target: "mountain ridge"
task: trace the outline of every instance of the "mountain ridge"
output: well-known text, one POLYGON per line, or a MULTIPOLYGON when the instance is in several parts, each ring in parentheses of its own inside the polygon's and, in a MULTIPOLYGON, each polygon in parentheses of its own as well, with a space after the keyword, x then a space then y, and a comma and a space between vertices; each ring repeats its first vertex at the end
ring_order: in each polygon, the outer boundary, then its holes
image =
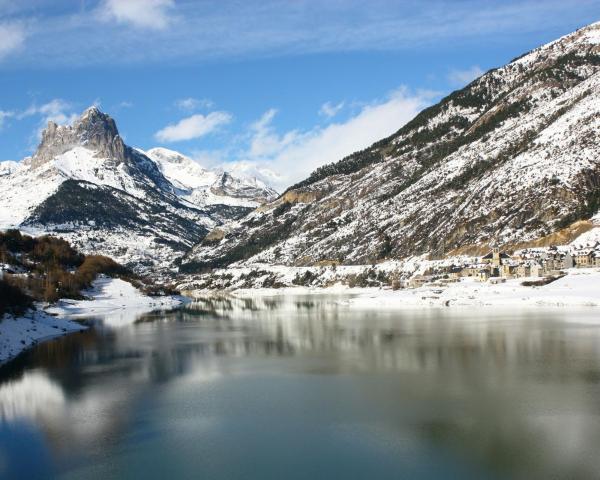
POLYGON ((141 153, 143 153, 155 162, 165 177, 179 189, 179 196, 196 205, 201 206, 213 204, 220 204, 253 208, 273 200, 278 196, 277 192, 264 183, 254 177, 241 177, 219 169, 206 169, 190 158, 178 152, 161 147, 157 147, 141 153))
POLYGON ((194 271, 243 263, 263 263, 293 265, 312 265, 324 262, 355 264, 426 254, 435 257, 458 249, 479 248, 493 244, 509 245, 537 240, 578 221, 593 218, 600 205, 600 167, 598 163, 597 132, 600 127, 600 23, 595 23, 525 54, 506 65, 490 71, 421 113, 391 136, 362 151, 316 170, 305 180, 289 188, 277 201, 262 207, 245 218, 219 227, 222 234, 196 246, 183 262, 182 271, 194 271))

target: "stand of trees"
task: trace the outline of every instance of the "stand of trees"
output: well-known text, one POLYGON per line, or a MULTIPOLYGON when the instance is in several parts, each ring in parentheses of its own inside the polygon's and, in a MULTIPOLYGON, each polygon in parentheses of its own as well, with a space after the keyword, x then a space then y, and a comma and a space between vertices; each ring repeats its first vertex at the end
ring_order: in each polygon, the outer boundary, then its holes
POLYGON ((154 286, 148 286, 131 271, 110 258, 99 255, 86 256, 78 252, 62 239, 50 236, 33 237, 21 234, 19 230, 9 230, 4 233, 0 232, 0 262, 9 265, 14 273, 6 273, 0 281, 0 316, 6 313, 18 314, 32 306, 33 301, 54 302, 61 298, 82 299, 81 291, 90 287, 98 275, 103 274, 124 279, 153 293, 154 286))

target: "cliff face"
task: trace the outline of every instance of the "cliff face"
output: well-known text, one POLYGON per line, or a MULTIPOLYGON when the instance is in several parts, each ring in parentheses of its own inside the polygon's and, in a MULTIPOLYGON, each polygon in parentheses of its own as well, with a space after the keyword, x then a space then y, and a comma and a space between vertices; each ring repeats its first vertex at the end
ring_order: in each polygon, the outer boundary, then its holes
POLYGON ((60 126, 53 122, 49 122, 43 133, 40 144, 31 161, 32 167, 37 168, 70 150, 76 146, 83 146, 95 152, 97 156, 110 159, 115 165, 126 161, 126 153, 125 146, 119 134, 115 123, 113 119, 99 110, 95 107, 91 107, 84 112, 82 116, 71 125, 60 126))
POLYGON ((183 269, 189 271, 244 262, 311 264, 326 260, 359 263, 424 254, 441 257, 451 251, 474 249, 492 243, 507 245, 533 241, 550 235, 577 221, 593 218, 600 205, 600 24, 594 24, 526 54, 499 69, 493 70, 426 110, 392 136, 338 162, 318 169, 274 202, 221 229, 227 232, 220 241, 202 242, 186 257, 183 269))

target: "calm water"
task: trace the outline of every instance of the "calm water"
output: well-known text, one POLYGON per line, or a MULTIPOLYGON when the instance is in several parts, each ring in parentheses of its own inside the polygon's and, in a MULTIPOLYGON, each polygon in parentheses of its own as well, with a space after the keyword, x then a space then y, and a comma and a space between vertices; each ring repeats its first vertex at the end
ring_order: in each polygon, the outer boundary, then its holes
POLYGON ((600 478, 600 330, 593 322, 600 319, 594 311, 568 312, 437 311, 403 312, 350 311, 325 297, 199 302, 179 311, 145 316, 127 328, 111 329, 96 321, 92 330, 40 346, 0 372, 0 477, 20 479, 51 478, 80 479, 142 478, 149 479, 203 478, 212 479, 589 479, 600 478))

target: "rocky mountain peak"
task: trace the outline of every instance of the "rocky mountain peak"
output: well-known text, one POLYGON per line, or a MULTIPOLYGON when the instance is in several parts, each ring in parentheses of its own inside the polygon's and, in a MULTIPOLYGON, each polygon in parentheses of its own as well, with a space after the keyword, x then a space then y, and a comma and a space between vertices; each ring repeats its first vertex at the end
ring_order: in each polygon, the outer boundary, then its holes
POLYGON ((44 164, 75 147, 82 146, 95 152, 96 157, 105 158, 115 165, 126 161, 126 148, 119 134, 115 121, 108 115, 100 111, 95 105, 84 111, 80 117, 74 121, 72 125, 58 125, 54 122, 50 121, 42 134, 42 138, 37 150, 32 158, 32 166, 35 168, 44 164))
POLYGON ((115 122, 109 115, 102 112, 96 107, 92 106, 84 111, 78 120, 74 122, 73 127, 74 129, 82 139, 92 141, 96 139, 102 140, 104 138, 112 140, 115 137, 119 135, 115 122))
POLYGON ((229 172, 223 171, 211 187, 211 192, 217 195, 235 195, 240 198, 244 198, 251 199, 261 204, 274 200, 277 196, 277 192, 255 178, 239 178, 232 175, 229 172))
POLYGON ((233 175, 221 167, 209 169, 204 168, 191 158, 178 152, 161 147, 157 147, 141 153, 143 153, 157 164, 162 172, 173 184, 187 195, 188 201, 194 204, 203 206, 208 202, 226 202, 231 205, 249 207, 255 207, 273 199, 277 196, 277 192, 264 183, 254 178, 244 175, 233 175))

